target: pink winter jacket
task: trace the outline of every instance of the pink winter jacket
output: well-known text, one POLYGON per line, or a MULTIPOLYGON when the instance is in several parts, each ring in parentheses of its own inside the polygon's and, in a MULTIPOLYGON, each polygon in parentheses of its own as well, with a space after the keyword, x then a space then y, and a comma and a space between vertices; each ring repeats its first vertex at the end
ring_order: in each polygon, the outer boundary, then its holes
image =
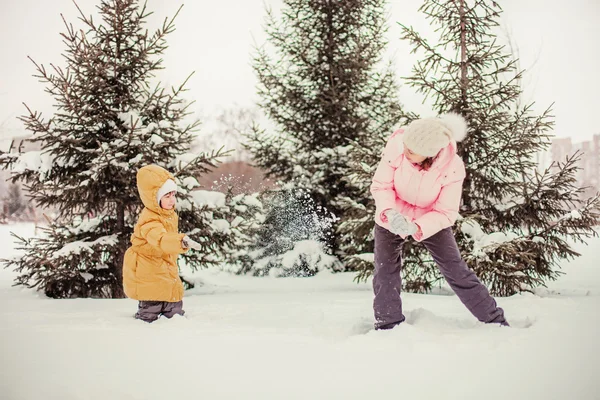
POLYGON ((456 153, 456 143, 453 139, 450 144, 440 152, 429 170, 422 169, 405 158, 402 136, 404 129, 399 129, 390 136, 383 152, 382 158, 374 175, 370 189, 376 204, 375 220, 377 224, 387 229, 389 224, 383 212, 393 208, 420 227, 422 231, 412 236, 415 240, 421 241, 454 224, 457 218, 462 191, 462 184, 465 177, 464 163, 456 153))

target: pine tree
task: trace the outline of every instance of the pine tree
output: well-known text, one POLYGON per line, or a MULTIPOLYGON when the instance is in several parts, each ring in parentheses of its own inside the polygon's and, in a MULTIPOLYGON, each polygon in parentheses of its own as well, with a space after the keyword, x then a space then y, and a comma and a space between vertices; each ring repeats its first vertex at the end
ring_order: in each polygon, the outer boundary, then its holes
POLYGON ((247 241, 249 245, 242 259, 238 260, 235 272, 239 274, 244 273, 259 276, 292 277, 310 277, 323 270, 338 271, 342 270, 342 265, 337 258, 329 254, 323 239, 332 233, 331 226, 333 219, 325 217, 319 207, 315 205, 307 190, 300 189, 293 190, 268 190, 261 193, 262 204, 268 205, 260 209, 254 219, 257 223, 255 229, 246 230, 246 234, 252 234, 251 240, 247 241))
POLYGON ((269 10, 266 25, 269 47, 260 48, 253 64, 259 80, 260 106, 275 127, 274 131, 266 132, 255 126, 249 138, 249 147, 256 165, 268 171, 268 176, 279 180, 281 187, 290 191, 288 198, 295 197, 294 190, 307 189, 316 207, 307 212, 320 214, 319 225, 327 224, 328 214, 336 215, 330 232, 324 232, 328 248, 340 257, 356 252, 350 232, 344 230, 338 231, 338 222, 345 220, 349 206, 347 198, 364 205, 368 202, 369 194, 345 178, 353 171, 348 161, 353 146, 366 146, 375 137, 390 133, 392 126, 400 120, 402 113, 397 97, 397 88, 390 67, 381 66, 381 55, 386 43, 383 38, 386 29, 384 15, 385 1, 378 0, 285 0, 280 20, 269 10))
POLYGON ((235 235, 245 224, 230 225, 234 219, 224 194, 199 191, 196 177, 214 168, 223 151, 195 154, 189 152, 191 142, 200 122, 190 118, 189 105, 182 97, 184 85, 168 90, 154 83, 154 75, 161 67, 161 56, 167 47, 166 36, 175 29, 174 19, 165 19, 163 25, 152 34, 145 27, 146 19, 151 13, 136 0, 102 0, 98 8, 101 19, 99 24, 79 10, 84 29, 78 29, 65 21, 66 32, 61 34, 67 50, 63 53, 65 68, 52 65, 50 71, 43 65, 35 63, 38 78, 47 84, 46 91, 54 98, 56 111, 48 121, 40 113, 31 111, 20 119, 41 145, 41 151, 2 154, 2 166, 13 170, 12 180, 24 182, 32 199, 41 207, 52 207, 57 213, 42 237, 21 240, 22 258, 4 260, 6 266, 20 271, 16 283, 43 290, 49 297, 122 297, 122 259, 141 206, 134 177, 140 167, 152 163, 165 167, 175 175, 179 188, 180 231, 186 232, 205 245, 204 251, 188 252, 184 258, 192 268, 212 266, 224 259, 226 250, 234 248, 239 238, 235 235))
MULTIPOLYGON (((468 264, 496 295, 509 295, 534 288, 558 277, 561 261, 578 255, 566 240, 582 241, 595 234, 593 227, 598 221, 599 196, 582 200, 583 189, 575 187, 576 156, 539 173, 535 156, 549 147, 553 122, 550 108, 539 115, 533 115, 533 104, 523 106, 520 101, 522 90, 519 84, 523 72, 517 70, 516 62, 497 41, 494 31, 498 26, 501 9, 496 1, 428 0, 419 8, 432 23, 439 35, 439 42, 434 46, 414 30, 403 25, 403 39, 412 42, 415 52, 423 52, 424 56, 414 67, 408 83, 432 100, 434 110, 439 114, 451 111, 460 113, 467 119, 470 129, 467 137, 459 146, 459 153, 465 162, 467 173, 462 196, 461 217, 456 230, 459 245, 468 264)), ((440 277, 432 261, 422 247, 409 240, 405 245, 405 271, 407 287, 413 290, 428 290, 440 277)))

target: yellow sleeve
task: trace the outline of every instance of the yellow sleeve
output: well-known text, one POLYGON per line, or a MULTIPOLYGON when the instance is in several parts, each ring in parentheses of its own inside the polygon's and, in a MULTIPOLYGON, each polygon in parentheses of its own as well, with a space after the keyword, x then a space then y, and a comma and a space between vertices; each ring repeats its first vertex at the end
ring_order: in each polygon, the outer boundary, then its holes
POLYGON ((182 246, 182 240, 185 235, 181 233, 168 233, 163 225, 160 221, 153 220, 143 224, 140 228, 140 232, 143 238, 152 246, 160 248, 164 252, 168 254, 179 254, 184 253, 189 249, 184 249, 182 246))

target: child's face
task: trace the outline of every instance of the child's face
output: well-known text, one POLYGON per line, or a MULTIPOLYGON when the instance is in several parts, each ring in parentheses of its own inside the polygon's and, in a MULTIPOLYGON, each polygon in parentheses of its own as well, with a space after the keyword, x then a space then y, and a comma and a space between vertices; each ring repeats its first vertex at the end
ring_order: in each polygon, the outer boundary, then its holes
POLYGON ((407 147, 405 145, 404 149, 404 153, 405 157, 409 159, 412 163, 419 164, 423 162, 427 157, 417 154, 413 152, 407 147))
POLYGON ((161 198, 160 205, 163 209, 170 210, 174 208, 176 204, 176 192, 174 191, 168 193, 161 198))

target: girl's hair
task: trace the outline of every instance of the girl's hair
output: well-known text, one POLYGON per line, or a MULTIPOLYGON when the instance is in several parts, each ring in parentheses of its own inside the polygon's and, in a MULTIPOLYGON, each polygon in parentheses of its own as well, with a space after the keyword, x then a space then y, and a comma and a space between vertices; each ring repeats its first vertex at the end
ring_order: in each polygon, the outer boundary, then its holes
POLYGON ((420 165, 422 169, 427 170, 429 170, 435 160, 436 157, 429 157, 422 161, 420 165))

